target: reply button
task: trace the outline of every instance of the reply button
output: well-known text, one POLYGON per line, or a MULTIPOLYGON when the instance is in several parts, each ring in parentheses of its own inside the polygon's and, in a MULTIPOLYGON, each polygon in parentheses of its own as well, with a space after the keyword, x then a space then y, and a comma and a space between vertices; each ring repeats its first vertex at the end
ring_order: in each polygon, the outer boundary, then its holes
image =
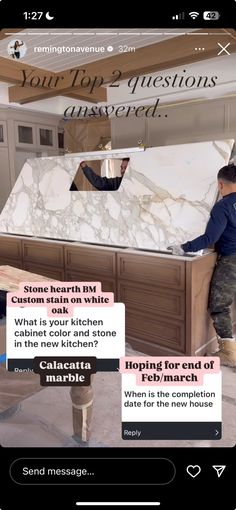
POLYGON ((14 461, 10 467, 10 475, 13 481, 18 484, 29 485, 33 484, 50 485, 64 484, 69 485, 121 485, 165 485, 171 482, 175 476, 175 466, 169 459, 163 458, 71 458, 64 459, 47 458, 21 458, 14 461))

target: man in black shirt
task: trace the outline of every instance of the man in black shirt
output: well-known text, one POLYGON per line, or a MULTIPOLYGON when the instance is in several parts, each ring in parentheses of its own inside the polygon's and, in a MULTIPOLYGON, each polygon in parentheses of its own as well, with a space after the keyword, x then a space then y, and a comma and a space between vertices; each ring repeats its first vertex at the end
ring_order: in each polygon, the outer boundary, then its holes
MULTIPOLYGON (((81 162, 80 165, 82 169, 84 174, 89 181, 97 190, 106 191, 114 191, 118 189, 121 183, 127 167, 129 162, 130 158, 124 158, 121 163, 120 170, 121 176, 112 178, 102 177, 96 174, 92 169, 93 168, 88 167, 86 162, 81 162)), ((71 191, 78 189, 71 186, 71 191)))

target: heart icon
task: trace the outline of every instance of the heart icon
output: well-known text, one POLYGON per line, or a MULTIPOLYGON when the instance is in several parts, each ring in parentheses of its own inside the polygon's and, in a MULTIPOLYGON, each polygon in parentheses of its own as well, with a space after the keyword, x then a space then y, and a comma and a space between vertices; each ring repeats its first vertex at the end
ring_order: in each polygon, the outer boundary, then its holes
POLYGON ((201 467, 198 465, 191 465, 187 466, 186 470, 189 475, 193 478, 194 478, 199 475, 201 471, 201 467))

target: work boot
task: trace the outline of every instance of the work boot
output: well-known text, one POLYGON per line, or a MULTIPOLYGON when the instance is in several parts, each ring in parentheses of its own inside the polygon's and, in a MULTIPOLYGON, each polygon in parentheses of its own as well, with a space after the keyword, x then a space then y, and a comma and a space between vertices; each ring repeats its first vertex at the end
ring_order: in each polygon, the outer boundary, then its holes
MULTIPOLYGON (((73 437, 76 441, 75 437, 80 438, 83 444, 84 443, 88 442, 90 435, 90 430, 92 415, 92 401, 91 401, 86 404, 83 404, 79 406, 73 403, 73 421, 74 435, 73 437)), ((86 443, 81 445, 86 446, 86 443)))
POLYGON ((219 349, 219 350, 212 354, 218 357, 219 355, 221 365, 226 366, 232 367, 236 367, 236 343, 235 339, 227 338, 222 338, 218 339, 219 349))
POLYGON ((92 418, 93 402, 93 390, 91 385, 89 386, 72 386, 70 394, 71 396, 73 408, 73 424, 74 436, 84 443, 88 442, 90 435, 90 431, 92 418))
POLYGON ((89 445, 88 441, 83 441, 80 437, 79 435, 74 434, 72 437, 74 441, 79 445, 77 446, 84 447, 89 447, 89 445))
POLYGON ((79 447, 96 447, 103 448, 108 446, 103 443, 98 442, 89 440, 87 441, 82 441, 80 437, 79 436, 74 434, 72 437, 74 441, 78 444, 79 447))

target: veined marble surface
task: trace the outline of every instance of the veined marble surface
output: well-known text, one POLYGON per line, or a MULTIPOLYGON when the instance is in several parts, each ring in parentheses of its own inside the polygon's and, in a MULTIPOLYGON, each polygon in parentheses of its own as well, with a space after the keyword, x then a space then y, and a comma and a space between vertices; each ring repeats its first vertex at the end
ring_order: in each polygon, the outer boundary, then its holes
POLYGON ((103 153, 84 153, 60 157, 30 159, 25 163, 0 216, 0 232, 77 241, 111 244, 159 250, 165 250, 168 245, 190 240, 204 232, 210 210, 217 199, 217 187, 216 178, 218 170, 229 162, 234 142, 233 140, 222 140, 145 149, 145 151, 128 152, 120 150, 103 153), (94 192, 68 191, 81 161, 114 158, 130 157, 130 162, 118 191, 111 192, 99 191, 94 192))

